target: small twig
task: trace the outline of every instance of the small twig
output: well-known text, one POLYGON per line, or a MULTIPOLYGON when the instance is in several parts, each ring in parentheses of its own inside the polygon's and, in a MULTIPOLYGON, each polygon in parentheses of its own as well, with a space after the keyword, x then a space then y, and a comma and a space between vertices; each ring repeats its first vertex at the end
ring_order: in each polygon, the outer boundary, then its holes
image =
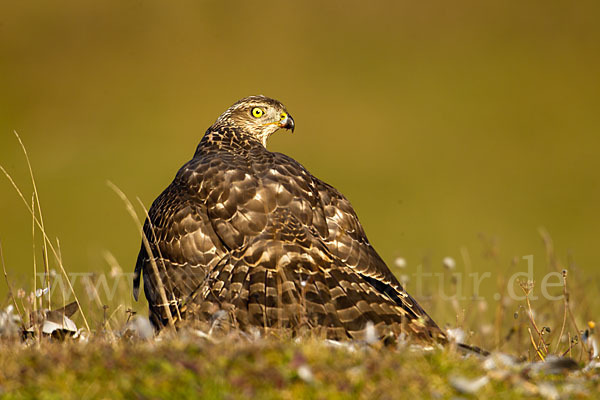
MULTIPOLYGON (((127 325, 130 322, 131 318, 137 314, 138 313, 130 308, 129 307, 126 311, 126 312, 128 316, 126 322, 127 325)), ((119 306, 120 308, 120 305, 119 306)))
MULTIPOLYGON (((531 289, 528 282, 520 285, 525 294, 526 298, 526 302, 528 307, 528 315, 531 322, 544 348, 546 354, 548 354, 548 349, 544 340, 541 332, 538 328, 534 318, 533 317, 533 312, 529 298, 529 294, 531 289)), ((533 346, 537 349, 538 350, 537 346, 533 346)))
POLYGON ((572 347, 578 343, 578 341, 577 337, 576 337, 572 339, 571 338, 570 332, 568 332, 569 346, 569 347, 562 355, 563 358, 568 352, 569 354, 569 356, 572 357, 572 347))
POLYGON ((91 294, 93 299, 98 307, 102 307, 104 311, 103 318, 104 316, 103 323, 103 328, 105 331, 108 325, 108 331, 112 334, 112 328, 110 324, 106 319, 106 308, 109 306, 104 305, 101 300, 95 285, 93 282, 91 277, 86 277, 84 281, 87 286, 87 291, 91 294))
POLYGON ((528 330, 531 342, 533 346, 536 351, 536 353, 541 360, 544 361, 545 361, 545 359, 543 354, 539 347, 536 344, 531 331, 531 328, 527 327, 528 330))
POLYGON ((567 271, 565 268, 562 272, 563 282, 563 302, 564 306, 563 319, 560 332, 558 338, 556 346, 554 352, 557 352, 560 345, 560 342, 564 333, 564 329, 565 329, 568 310, 568 303, 567 280, 567 271))
MULTIPOLYGON (((575 330, 578 334, 579 336, 580 332, 578 328, 574 317, 570 308, 570 307, 567 308, 569 316, 575 330)), ((583 351, 584 352, 580 353, 580 360, 583 355, 583 353, 587 353, 588 352, 587 345, 586 345, 584 340, 580 340, 581 343, 583 351)))

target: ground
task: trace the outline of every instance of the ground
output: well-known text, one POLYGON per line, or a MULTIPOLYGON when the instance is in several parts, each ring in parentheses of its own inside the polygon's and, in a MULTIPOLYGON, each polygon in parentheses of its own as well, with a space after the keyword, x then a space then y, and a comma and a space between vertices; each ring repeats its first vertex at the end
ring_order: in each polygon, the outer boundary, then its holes
POLYGON ((297 340, 276 338, 248 338, 230 337, 215 339, 190 333, 171 338, 142 340, 134 336, 118 339, 105 335, 95 334, 87 340, 50 341, 46 339, 26 345, 2 346, 0 353, 0 392, 3 398, 12 399, 38 398, 47 399, 112 398, 213 398, 218 399, 241 398, 334 398, 396 399, 405 398, 454 398, 461 395, 488 398, 520 398, 525 395, 535 398, 591 397, 600 390, 600 382, 597 368, 569 371, 565 369, 537 368, 545 363, 513 363, 502 355, 496 354, 486 359, 474 356, 467 357, 451 348, 421 348, 407 344, 383 348, 376 344, 338 344, 315 338, 297 340))

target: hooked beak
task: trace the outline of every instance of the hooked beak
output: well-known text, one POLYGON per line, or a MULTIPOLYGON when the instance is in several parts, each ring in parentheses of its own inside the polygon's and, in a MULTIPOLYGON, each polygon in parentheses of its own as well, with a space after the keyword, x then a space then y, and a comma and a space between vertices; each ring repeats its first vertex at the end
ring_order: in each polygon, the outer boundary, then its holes
POLYGON ((295 127, 295 123, 292 117, 288 114, 284 112, 281 115, 280 122, 279 120, 278 126, 281 128, 288 129, 292 131, 293 134, 295 127))

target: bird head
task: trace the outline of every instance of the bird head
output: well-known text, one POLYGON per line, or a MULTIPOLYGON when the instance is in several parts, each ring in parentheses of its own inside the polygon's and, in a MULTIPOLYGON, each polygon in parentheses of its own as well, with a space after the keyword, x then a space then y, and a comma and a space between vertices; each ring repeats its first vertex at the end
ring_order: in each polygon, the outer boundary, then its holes
POLYGON ((238 101, 222 114, 212 126, 210 130, 219 130, 226 127, 232 129, 237 132, 245 133, 260 141, 266 148, 266 143, 269 136, 281 128, 288 129, 294 132, 295 124, 293 119, 281 102, 261 95, 256 96, 251 96, 238 101))

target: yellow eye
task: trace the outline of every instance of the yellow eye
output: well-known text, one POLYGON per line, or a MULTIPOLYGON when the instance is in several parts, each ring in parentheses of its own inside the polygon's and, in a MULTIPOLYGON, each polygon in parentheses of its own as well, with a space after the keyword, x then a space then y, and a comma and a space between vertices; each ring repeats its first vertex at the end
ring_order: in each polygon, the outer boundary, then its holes
POLYGON ((255 118, 259 118, 263 116, 264 112, 261 108, 256 107, 252 109, 251 113, 255 118))

